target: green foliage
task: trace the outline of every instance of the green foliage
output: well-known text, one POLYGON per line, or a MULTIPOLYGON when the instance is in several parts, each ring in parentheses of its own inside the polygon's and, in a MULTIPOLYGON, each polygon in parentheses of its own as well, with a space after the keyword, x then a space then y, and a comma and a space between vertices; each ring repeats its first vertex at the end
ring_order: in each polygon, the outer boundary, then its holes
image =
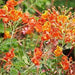
POLYGON ((48 8, 50 8, 50 2, 51 4, 50 0, 38 0, 36 4, 35 4, 38 9, 42 12, 42 10, 44 10, 48 8))
POLYGON ((67 6, 70 7, 71 7, 75 8, 75 0, 68 0, 67 6))
MULTIPOLYGON (((37 44, 33 44, 37 41, 38 37, 40 42, 40 39, 38 35, 36 34, 30 34, 32 35, 27 35, 26 39, 25 40, 26 44, 26 48, 25 46, 26 50, 34 50, 34 49, 36 45, 37 44)), ((37 45, 38 47, 38 44, 37 45)))
POLYGON ((54 6, 58 7, 58 6, 62 7, 63 6, 70 8, 71 6, 73 8, 72 12, 74 12, 75 4, 75 0, 55 0, 54 2, 54 6))
POLYGON ((42 12, 44 10, 48 8, 50 8, 50 0, 28 0, 30 1, 25 0, 25 2, 22 2, 23 11, 28 11, 33 14, 35 13, 35 9, 34 11, 32 7, 36 8, 37 9, 42 12))
POLYGON ((21 70, 21 68, 25 66, 24 62, 22 61, 15 61, 17 62, 13 62, 13 66, 16 68, 14 69, 21 70))
POLYGON ((1 20, 0 22, 0 33, 4 33, 4 26, 1 20))
POLYGON ((10 75, 18 75, 18 71, 13 67, 11 67, 10 71, 10 75))
MULTIPOLYGON (((4 0, 0 0, 0 5, 2 5, 4 4, 4 0)), ((1 7, 2 6, 0 6, 0 7, 1 7)))
MULTIPOLYGON (((53 0, 28 0, 30 1, 25 0, 25 2, 22 2, 23 11, 26 12, 24 11, 28 11, 33 14, 36 12, 32 7, 36 8, 37 9, 41 12, 44 10, 49 9, 47 8, 51 8, 51 1, 53 0)), ((65 0, 54 0, 54 1, 53 5, 57 7, 59 6, 62 7, 60 6, 65 6, 69 8, 70 7, 71 7, 75 8, 75 4, 74 3, 75 1, 73 0, 67 0, 69 1, 65 0)))
POLYGON ((8 40, 3 40, 3 41, 0 46, 0 50, 4 52, 7 52, 11 47, 15 48, 18 46, 16 39, 12 39, 12 43, 11 44, 11 39, 6 39, 8 40), (14 42, 15 42, 15 43, 14 44, 14 42), (11 45, 12 45, 13 46, 11 46, 11 45))

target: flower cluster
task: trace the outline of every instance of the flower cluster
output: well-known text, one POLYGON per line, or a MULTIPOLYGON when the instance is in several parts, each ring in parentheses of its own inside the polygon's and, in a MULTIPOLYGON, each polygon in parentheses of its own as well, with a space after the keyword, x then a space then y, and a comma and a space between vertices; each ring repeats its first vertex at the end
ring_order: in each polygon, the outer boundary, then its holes
POLYGON ((41 52, 40 48, 35 48, 34 53, 34 58, 33 56, 32 61, 35 65, 39 66, 37 65, 40 65, 39 59, 40 61, 42 54, 42 50, 41 52))
POLYGON ((36 31, 38 32, 42 32, 42 36, 41 39, 45 41, 46 40, 55 38, 53 39, 59 39, 60 40, 64 39, 65 41, 65 43, 70 42, 71 42, 72 39, 72 42, 75 42, 74 40, 75 38, 75 34, 74 29, 75 31, 74 25, 75 23, 73 18, 72 20, 70 14, 66 15, 68 16, 64 15, 66 14, 60 15, 60 13, 54 9, 52 9, 52 12, 48 11, 45 11, 45 13, 41 15, 41 19, 38 20, 35 26, 36 31), (73 21, 72 23, 70 22, 73 21), (38 26, 39 24, 39 28, 38 26))
POLYGON ((67 56, 63 56, 61 62, 61 64, 64 70, 68 70, 70 66, 70 64, 68 60, 68 57, 67 56))
POLYGON ((5 54, 7 55, 3 57, 3 60, 7 62, 6 63, 4 66, 4 69, 8 68, 7 69, 8 72, 12 64, 11 60, 13 59, 15 55, 14 52, 14 48, 10 49, 12 50, 8 50, 10 51, 5 54))
POLYGON ((67 56, 63 54, 62 49, 61 47, 57 46, 56 51, 55 49, 54 53, 56 57, 60 57, 62 54, 61 62, 60 63, 62 67, 64 70, 68 70, 70 68, 70 64, 72 61, 72 57, 69 58, 69 61, 67 56))
POLYGON ((26 13, 22 15, 24 16, 22 18, 23 24, 25 24, 24 28, 23 26, 22 29, 22 33, 23 35, 30 34, 34 32, 34 28, 36 21, 37 20, 33 17, 28 17, 30 16, 26 13))
POLYGON ((17 21, 21 16, 21 11, 14 10, 16 9, 14 7, 23 1, 21 0, 17 1, 13 0, 9 0, 5 3, 7 4, 1 9, 0 10, 0 20, 2 18, 4 23, 8 23, 10 20, 17 21))

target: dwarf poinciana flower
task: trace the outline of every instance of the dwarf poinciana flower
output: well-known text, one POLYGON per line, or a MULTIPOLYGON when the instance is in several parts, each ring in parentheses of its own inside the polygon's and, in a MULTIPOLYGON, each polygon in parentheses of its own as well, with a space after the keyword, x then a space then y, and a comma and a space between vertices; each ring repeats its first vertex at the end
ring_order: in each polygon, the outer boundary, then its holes
POLYGON ((42 14, 42 18, 46 19, 48 17, 48 13, 50 12, 46 11, 44 12, 46 13, 42 14))
POLYGON ((69 68, 69 64, 68 57, 67 56, 63 56, 61 62, 61 64, 64 70, 68 70, 69 68))
POLYGON ((9 61, 10 60, 15 56, 14 52, 14 48, 13 47, 10 51, 9 49, 9 52, 7 52, 5 57, 3 58, 5 61, 9 61))
POLYGON ((64 22, 68 21, 68 16, 63 15, 59 15, 57 18, 57 19, 60 23, 61 20, 62 23, 66 23, 64 22))
POLYGON ((6 63, 5 64, 3 68, 7 70, 8 73, 11 67, 12 63, 11 61, 10 61, 6 63))
POLYGON ((20 4, 23 0, 15 1, 17 0, 8 0, 6 3, 7 8, 8 6, 8 11, 13 10, 16 5, 20 4))
POLYGON ((8 9, 5 5, 2 10, 1 8, 0 11, 0 20, 2 18, 3 19, 3 23, 8 23, 9 19, 9 15, 8 17, 6 9, 7 10, 8 9))
POLYGON ((0 9, 0 17, 6 16, 5 15, 6 11, 4 9, 0 9))
POLYGON ((7 61, 6 62, 5 66, 4 64, 4 69, 7 69, 8 72, 12 64, 11 59, 13 59, 15 55, 14 52, 14 48, 10 49, 12 50, 8 50, 10 51, 6 53, 5 57, 3 57, 3 60, 7 61))
POLYGON ((44 25, 42 27, 43 32, 48 31, 46 32, 50 32, 51 28, 51 25, 49 21, 46 21, 44 25))
POLYGON ((4 35, 4 39, 11 38, 10 32, 9 31, 5 31, 4 35))
POLYGON ((32 16, 29 20, 28 24, 30 25, 28 26, 33 26, 34 27, 36 23, 36 19, 33 17, 32 16))
POLYGON ((59 56, 62 55, 62 48, 58 46, 57 46, 56 50, 54 52, 55 56, 59 56))
POLYGON ((0 8, 0 20, 2 18, 4 23, 8 23, 10 20, 17 21, 21 16, 22 18, 22 12, 15 10, 14 7, 22 2, 22 0, 17 1, 15 0, 9 0, 6 2, 6 6, 5 4, 4 6, 1 10, 0 8))
POLYGON ((42 55, 42 50, 41 52, 40 48, 35 48, 34 52, 34 56, 38 59, 40 59, 42 55))
POLYGON ((44 32, 41 38, 41 40, 46 41, 44 40, 49 40, 51 38, 48 32, 44 32))
POLYGON ((31 59, 33 63, 37 66, 40 65, 40 61, 36 58, 34 57, 31 59))
POLYGON ((41 26, 42 24, 43 26, 46 21, 46 19, 45 19, 41 17, 40 17, 37 22, 41 24, 41 26))
POLYGON ((35 27, 33 28, 35 28, 37 32, 42 32, 42 28, 41 30, 42 26, 41 23, 39 23, 37 22, 35 27))
POLYGON ((14 21, 17 21, 21 16, 22 18, 22 12, 17 10, 11 10, 10 13, 10 19, 14 21))
POLYGON ((33 63, 37 66, 38 65, 40 65, 40 61, 42 54, 42 50, 41 52, 40 48, 35 48, 34 53, 34 57, 31 59, 33 63))
POLYGON ((6 2, 7 8, 8 6, 8 11, 9 11, 15 8, 13 7, 17 5, 17 1, 13 0, 9 0, 6 2))
POLYGON ((29 18, 29 14, 24 13, 23 15, 22 13, 22 20, 24 24, 28 23, 29 18))

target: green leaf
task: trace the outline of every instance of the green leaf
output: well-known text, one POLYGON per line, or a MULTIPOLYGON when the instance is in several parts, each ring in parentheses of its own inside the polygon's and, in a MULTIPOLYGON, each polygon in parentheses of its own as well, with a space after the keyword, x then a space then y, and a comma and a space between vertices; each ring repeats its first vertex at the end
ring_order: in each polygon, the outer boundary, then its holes
POLYGON ((18 72, 15 68, 11 67, 10 71, 10 75, 18 75, 18 72))
POLYGON ((23 61, 15 61, 17 62, 13 62, 13 67, 14 65, 15 69, 20 70, 22 69, 20 68, 25 66, 25 65, 23 61))
POLYGON ((16 39, 12 39, 12 43, 11 44, 11 39, 7 39, 3 41, 0 45, 0 50, 2 51, 6 51, 4 52, 10 51, 8 50, 12 47, 15 48, 19 45, 18 44, 16 39), (15 42, 15 43, 14 44, 14 42, 15 42))

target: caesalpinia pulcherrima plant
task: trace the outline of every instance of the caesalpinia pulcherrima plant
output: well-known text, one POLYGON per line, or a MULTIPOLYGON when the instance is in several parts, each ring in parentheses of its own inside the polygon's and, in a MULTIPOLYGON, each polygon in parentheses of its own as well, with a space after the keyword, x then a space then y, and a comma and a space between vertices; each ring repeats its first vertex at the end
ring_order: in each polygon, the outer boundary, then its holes
POLYGON ((1 66, 0 68, 4 70, 5 71, 1 71, 1 75, 2 73, 6 73, 12 75, 12 72, 13 70, 13 75, 36 75, 37 72, 37 75, 63 75, 67 72, 69 72, 68 70, 70 69, 71 65, 73 62, 72 57, 68 58, 69 54, 66 56, 67 55, 63 54, 63 50, 69 48, 72 50, 75 46, 75 17, 70 11, 70 9, 66 10, 65 7, 62 7, 63 10, 60 9, 60 11, 56 10, 55 7, 51 7, 53 8, 51 9, 46 10, 44 13, 39 14, 39 17, 35 15, 36 16, 33 16, 27 12, 22 12, 21 8, 20 8, 17 10, 15 9, 17 5, 22 4, 20 3, 24 1, 22 0, 17 0, 19 1, 13 0, 9 0, 6 2, 6 6, 5 4, 1 10, 0 8, 0 20, 1 18, 4 24, 4 36, 2 42, 4 42, 10 40, 10 44, 8 52, 1 52, 3 53, 2 57, 0 57, 1 66), (18 43, 17 44, 16 48, 13 43, 13 40, 16 39, 14 43, 18 43), (67 45, 70 44, 70 46, 67 45), (16 74, 14 74, 15 73, 16 71, 16 74), (9 32, 8 30, 9 28, 9 32), (65 48, 64 47, 65 45, 65 48))

